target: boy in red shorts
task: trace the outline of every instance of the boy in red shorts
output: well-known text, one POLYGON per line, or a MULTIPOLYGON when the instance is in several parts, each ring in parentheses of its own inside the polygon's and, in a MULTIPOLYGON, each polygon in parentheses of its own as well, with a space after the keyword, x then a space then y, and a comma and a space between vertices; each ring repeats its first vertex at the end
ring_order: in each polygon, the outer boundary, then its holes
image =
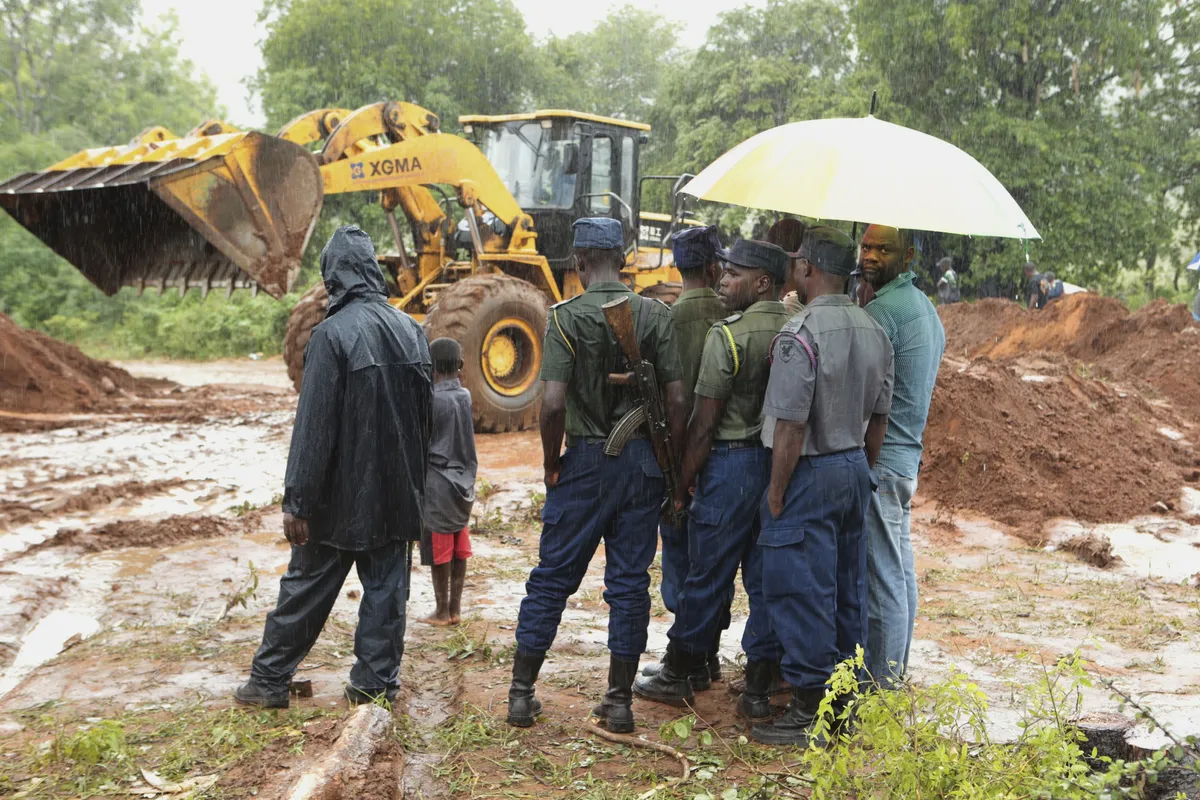
POLYGON ((432 556, 431 572, 436 602, 435 614, 421 621, 436 626, 450 626, 461 622, 461 599, 466 573, 466 559, 471 556, 468 526, 473 505, 477 465, 470 392, 460 384, 460 371, 463 365, 460 345, 452 339, 440 337, 429 344, 434 373, 432 430, 426 479, 423 528, 432 556))

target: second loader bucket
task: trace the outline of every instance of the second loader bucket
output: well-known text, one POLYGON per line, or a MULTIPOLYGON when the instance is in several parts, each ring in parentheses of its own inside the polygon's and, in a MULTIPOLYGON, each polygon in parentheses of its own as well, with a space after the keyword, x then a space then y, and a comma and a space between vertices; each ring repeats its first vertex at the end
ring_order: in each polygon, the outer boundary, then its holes
POLYGON ((214 135, 85 151, 42 172, 21 174, 0 184, 0 206, 107 294, 114 294, 121 286, 200 289, 257 287, 278 298, 288 291, 299 270, 303 252, 322 207, 323 189, 318 163, 306 149, 282 139, 253 132, 214 135))

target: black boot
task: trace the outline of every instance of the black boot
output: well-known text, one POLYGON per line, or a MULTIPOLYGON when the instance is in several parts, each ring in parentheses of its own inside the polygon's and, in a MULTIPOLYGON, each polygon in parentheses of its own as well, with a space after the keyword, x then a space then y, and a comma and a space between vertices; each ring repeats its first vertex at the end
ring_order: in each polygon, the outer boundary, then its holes
POLYGON ((771 661, 751 659, 747 663, 745 669, 745 688, 738 702, 738 712, 751 720, 769 719, 772 715, 769 688, 777 664, 771 661))
POLYGON ((234 690, 234 700, 242 705, 255 706, 265 708, 277 708, 288 709, 290 700, 287 688, 280 690, 271 688, 251 680, 234 690))
MULTIPOLYGON (((705 691, 710 689, 712 681, 720 680, 721 674, 720 661, 711 658, 708 662, 693 669, 688 675, 693 691, 705 691)), ((660 674, 665 664, 665 656, 662 661, 648 665, 641 670, 641 675, 648 677, 654 677, 660 674)))
POLYGON ((613 733, 633 733, 635 726, 631 705, 632 701, 632 686, 637 673, 637 662, 620 659, 611 655, 608 678, 608 689, 602 702, 593 708, 593 716, 599 718, 599 723, 613 733))
POLYGON ((632 691, 645 698, 677 707, 693 704, 694 700, 693 690, 688 674, 702 667, 707 673, 706 656, 687 656, 678 651, 673 644, 668 646, 661 670, 653 676, 637 678, 632 691))
POLYGON ((524 654, 519 651, 514 656, 511 685, 509 691, 507 723, 517 727, 531 727, 542 710, 542 703, 534 696, 534 686, 544 659, 544 655, 537 656, 524 654))
MULTIPOLYGON (((810 733, 818 711, 819 705, 825 693, 824 689, 811 690, 793 689, 791 702, 785 714, 773 723, 766 723, 754 725, 751 730, 751 737, 759 743, 771 745, 797 745, 806 748, 810 743, 810 733)), ((822 741, 816 743, 823 746, 826 742, 822 741)))

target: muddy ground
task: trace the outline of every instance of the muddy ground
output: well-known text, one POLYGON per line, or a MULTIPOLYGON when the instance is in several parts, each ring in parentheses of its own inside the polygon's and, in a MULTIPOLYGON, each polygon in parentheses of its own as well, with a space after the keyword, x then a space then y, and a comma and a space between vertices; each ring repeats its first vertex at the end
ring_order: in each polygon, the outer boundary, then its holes
MULTIPOLYGON (((312 681, 312 697, 295 698, 288 712, 249 712, 231 707, 230 692, 243 680, 288 557, 278 505, 294 403, 279 361, 124 365, 136 378, 166 378, 180 385, 147 408, 68 415, 18 415, 0 441, 0 796, 69 797, 120 793, 143 784, 142 768, 169 780, 212 775, 207 797, 276 797, 333 741, 348 710, 340 693, 350 665, 358 583, 352 574, 327 627, 296 678, 312 681)), ((1026 689, 1048 662, 1078 650, 1095 676, 1114 679, 1181 733, 1200 733, 1200 522, 1185 509, 1106 524, 1005 515, 1011 526, 923 497, 914 510, 914 541, 922 594, 912 668, 917 681, 932 682, 960 669, 987 692, 994 736, 1016 736, 1026 689), (1081 560, 1062 546, 1082 534, 1107 535, 1111 546, 1105 569, 1081 560)), ((414 571, 397 734, 365 779, 347 797, 638 797, 679 773, 673 758, 591 737, 585 727, 587 712, 602 693, 607 658, 602 551, 569 607, 538 689, 547 711, 531 731, 511 731, 503 723, 514 624, 525 577, 536 558, 541 490, 536 432, 479 437, 481 483, 463 626, 440 630, 414 622, 433 610, 428 571, 414 571)), ((745 726, 735 715, 726 682, 737 674, 738 642, 747 607, 739 588, 733 629, 725 636, 726 680, 699 697, 694 716, 718 735, 710 745, 686 744, 699 770, 687 785, 661 788, 657 797, 714 796, 783 765, 788 756, 738 743, 745 726)), ((659 727, 685 714, 637 700, 638 733, 657 740, 659 727)), ((661 655, 671 619, 655 593, 649 659, 661 655)), ((1109 690, 1099 687, 1085 691, 1087 711, 1115 710, 1109 690)))

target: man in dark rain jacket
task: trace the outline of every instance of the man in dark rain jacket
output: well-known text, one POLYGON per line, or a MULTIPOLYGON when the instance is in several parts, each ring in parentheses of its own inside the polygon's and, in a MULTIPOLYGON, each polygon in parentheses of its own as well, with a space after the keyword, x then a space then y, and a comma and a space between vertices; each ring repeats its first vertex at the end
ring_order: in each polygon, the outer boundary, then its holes
POLYGON ((431 359, 422 327, 386 302, 387 292, 370 237, 355 225, 336 231, 320 256, 321 274, 329 296, 327 319, 315 328, 306 350, 303 378, 286 473, 283 505, 285 536, 292 545, 290 564, 281 579, 277 606, 267 617, 263 640, 252 664, 250 681, 236 690, 234 699, 243 704, 286 709, 290 679, 320 633, 352 566, 356 566, 363 589, 347 698, 354 702, 396 697, 402 651, 412 541, 419 540, 432 406, 431 359))

